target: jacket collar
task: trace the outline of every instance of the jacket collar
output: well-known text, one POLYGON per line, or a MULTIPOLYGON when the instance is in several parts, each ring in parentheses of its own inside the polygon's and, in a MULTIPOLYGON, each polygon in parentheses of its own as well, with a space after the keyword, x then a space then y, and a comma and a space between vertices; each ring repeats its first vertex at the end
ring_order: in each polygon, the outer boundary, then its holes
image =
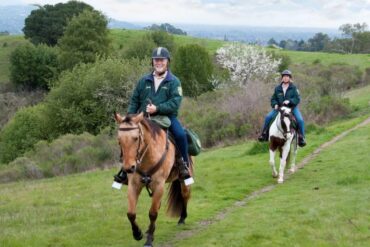
MULTIPOLYGON (((292 88, 294 86, 292 82, 290 82, 288 87, 287 90, 292 88)), ((282 91, 283 90, 282 86, 283 82, 282 81, 278 87, 280 88, 278 89, 282 91)))
MULTIPOLYGON (((162 83, 166 83, 165 82, 173 80, 174 77, 170 70, 167 70, 167 74, 165 78, 163 79, 162 83)), ((146 80, 150 80, 148 81, 154 82, 154 79, 153 72, 152 72, 144 77, 145 79, 146 80)))

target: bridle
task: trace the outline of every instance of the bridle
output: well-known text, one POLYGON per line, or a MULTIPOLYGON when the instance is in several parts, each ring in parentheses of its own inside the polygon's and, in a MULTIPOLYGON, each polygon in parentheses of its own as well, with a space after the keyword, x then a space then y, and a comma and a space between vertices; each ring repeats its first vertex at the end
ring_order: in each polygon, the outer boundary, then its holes
POLYGON ((160 159, 157 161, 155 165, 151 167, 148 171, 142 171, 140 168, 143 159, 149 147, 149 145, 148 144, 144 142, 144 138, 142 129, 141 128, 139 124, 138 126, 134 127, 119 128, 119 131, 131 131, 137 129, 139 130, 139 142, 138 147, 136 152, 135 167, 125 171, 128 173, 136 173, 140 174, 141 178, 141 182, 145 184, 147 190, 150 197, 152 197, 153 193, 149 187, 150 182, 152 181, 151 176, 156 172, 159 170, 165 159, 169 148, 169 144, 168 131, 166 131, 166 145, 165 150, 162 155, 160 159), (141 147, 141 143, 145 144, 142 149, 141 147))
POLYGON ((287 139, 287 134, 293 133, 292 132, 292 113, 284 113, 286 112, 280 109, 279 108, 280 118, 280 127, 278 124, 278 127, 279 131, 283 133, 284 138, 287 139), (287 117, 290 121, 289 132, 287 129, 286 123, 284 122, 284 118, 287 117), (285 129, 284 127, 285 125, 285 129))
POLYGON ((119 131, 130 131, 138 129, 139 131, 139 143, 137 148, 135 161, 136 163, 134 169, 132 169, 132 168, 125 171, 128 173, 134 173, 139 165, 140 165, 147 151, 149 146, 144 141, 142 129, 139 126, 133 127, 119 128, 119 131), (145 145, 141 150, 141 147, 142 143, 146 144, 145 145))

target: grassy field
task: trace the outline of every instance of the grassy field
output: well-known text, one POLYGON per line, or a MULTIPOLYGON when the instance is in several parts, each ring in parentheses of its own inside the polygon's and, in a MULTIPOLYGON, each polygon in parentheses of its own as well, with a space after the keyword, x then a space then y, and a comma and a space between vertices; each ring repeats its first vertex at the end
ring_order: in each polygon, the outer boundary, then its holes
MULTIPOLYGON (((266 151, 255 155, 246 154, 256 143, 250 142, 202 153, 196 160, 196 181, 189 207, 189 216, 186 226, 176 227, 177 220, 164 215, 165 204, 161 210, 158 221, 155 244, 161 246, 172 240, 176 246, 248 246, 264 245, 293 246, 359 246, 369 244, 369 194, 368 147, 370 143, 370 132, 368 126, 355 132, 321 154, 309 165, 289 179, 285 184, 277 186, 273 191, 263 195, 234 211, 223 220, 206 228, 200 228, 201 224, 208 221, 252 192, 268 185, 277 183, 272 179, 266 151), (189 229, 195 230, 196 234, 191 238, 180 242, 174 241, 175 235, 189 229)), ((0 246, 141 246, 144 242, 138 243, 133 240, 129 223, 126 217, 126 186, 121 192, 110 189, 112 178, 117 169, 111 169, 36 181, 26 181, 0 185, 0 246)), ((358 108, 361 116, 351 119, 341 120, 325 128, 310 132, 307 138, 309 145, 299 151, 298 161, 313 152, 319 145, 362 121, 370 115, 369 108, 362 99, 358 108)), ((138 222, 145 231, 148 224, 149 197, 144 191, 140 198, 138 210, 138 222)), ((355 94, 356 98, 370 99, 369 94, 355 94)))

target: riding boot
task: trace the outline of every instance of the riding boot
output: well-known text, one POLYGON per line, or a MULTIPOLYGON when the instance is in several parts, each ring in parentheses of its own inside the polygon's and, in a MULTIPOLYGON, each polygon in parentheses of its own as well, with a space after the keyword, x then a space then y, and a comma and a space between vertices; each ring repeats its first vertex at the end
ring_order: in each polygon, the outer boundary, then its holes
POLYGON ((268 130, 266 127, 264 130, 263 128, 262 134, 258 137, 258 141, 263 142, 268 141, 268 130))
POLYGON ((305 137, 301 134, 299 132, 298 137, 298 145, 301 147, 307 146, 306 145, 305 137))
POLYGON ((179 172, 180 178, 185 180, 186 179, 190 178, 191 176, 189 170, 189 166, 188 162, 186 162, 182 160, 183 161, 179 163, 179 172))
POLYGON ((114 176, 114 181, 118 183, 125 184, 127 185, 128 183, 128 179, 127 174, 121 167, 121 170, 115 175, 114 176))

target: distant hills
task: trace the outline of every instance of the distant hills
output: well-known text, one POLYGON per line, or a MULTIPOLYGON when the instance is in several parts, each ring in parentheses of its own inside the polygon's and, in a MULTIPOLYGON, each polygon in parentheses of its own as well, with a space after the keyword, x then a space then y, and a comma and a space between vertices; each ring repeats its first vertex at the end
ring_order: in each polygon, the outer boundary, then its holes
MULTIPOLYGON (((299 28, 269 27, 235 26, 192 25, 188 24, 172 24, 175 26, 185 31, 190 36, 213 39, 233 41, 241 41, 251 43, 266 44, 269 39, 273 38, 277 41, 290 39, 294 40, 298 40, 302 39, 306 41, 317 33, 322 32, 327 34, 331 37, 339 36, 339 31, 335 29, 315 28, 299 28)), ((0 6, 0 32, 8 32, 11 34, 22 34, 22 29, 24 26, 24 21, 31 11, 37 7, 33 5, 16 5, 12 6, 0 6)), ((132 23, 113 19, 109 19, 108 27, 113 29, 142 29, 153 24, 154 23, 132 23)))

